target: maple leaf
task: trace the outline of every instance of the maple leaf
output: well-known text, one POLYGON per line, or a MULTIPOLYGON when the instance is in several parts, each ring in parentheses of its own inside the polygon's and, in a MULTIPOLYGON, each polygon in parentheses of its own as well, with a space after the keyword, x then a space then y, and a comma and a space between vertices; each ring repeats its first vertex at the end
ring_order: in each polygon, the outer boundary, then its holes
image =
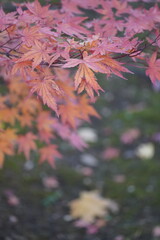
POLYGON ((9 128, 0 132, 0 169, 3 165, 5 154, 9 155, 13 155, 14 153, 14 144, 16 140, 17 136, 16 137, 15 129, 11 129, 9 128))
POLYGON ((19 103, 18 104, 18 109, 24 114, 29 115, 29 114, 33 115, 37 115, 37 111, 40 111, 41 109, 40 103, 36 100, 38 99, 30 98, 28 98, 23 100, 19 103))
POLYGON ((57 84, 64 93, 63 98, 69 99, 67 98, 75 99, 76 97, 74 91, 74 87, 72 86, 70 86, 69 82, 67 82, 57 81, 57 84))
POLYGON ((157 58, 157 52, 154 52, 151 57, 147 62, 148 63, 148 67, 146 71, 146 76, 147 74, 150 78, 153 84, 154 82, 155 84, 156 80, 159 80, 160 82, 160 59, 156 60, 157 58))
POLYGON ((31 127, 32 127, 32 123, 34 119, 33 116, 27 114, 23 114, 23 115, 18 117, 18 119, 22 127, 26 126, 31 127))
POLYGON ((78 69, 75 76, 75 87, 76 91, 78 88, 78 93, 80 93, 85 89, 90 97, 93 98, 94 96, 94 90, 99 96, 99 90, 103 91, 103 90, 99 85, 95 76, 92 70, 96 72, 107 73, 105 74, 110 75, 112 73, 119 76, 123 78, 121 72, 130 72, 129 70, 124 67, 119 63, 115 60, 111 58, 107 55, 93 55, 95 54, 89 55, 85 50, 83 54, 83 59, 68 59, 66 63, 63 66, 63 68, 67 68, 74 67, 78 65, 79 65, 78 69))
MULTIPOLYGON (((122 78, 124 78, 122 74, 121 73, 121 72, 125 72, 132 73, 132 72, 123 66, 122 67, 122 63, 119 62, 114 59, 113 59, 107 54, 103 56, 102 57, 101 61, 99 61, 94 64, 92 62, 91 68, 95 71, 96 71, 107 74, 109 76, 110 74, 114 74, 122 78)), ((99 57, 100 58, 101 58, 100 54, 99 57)), ((98 56, 97 57, 98 59, 98 56)))
POLYGON ((10 155, 14 155, 14 150, 13 145, 12 145, 7 141, 1 141, 0 139, 0 168, 2 168, 4 162, 5 154, 10 155))
POLYGON ((71 17, 71 19, 68 15, 66 18, 62 19, 62 20, 57 22, 57 26, 56 29, 58 33, 64 32, 66 34, 71 36, 75 35, 80 38, 83 38, 83 35, 81 34, 88 34, 88 30, 81 26, 80 25, 81 22, 87 19, 85 18, 87 17, 71 17))
POLYGON ((126 68, 120 65, 123 65, 114 59, 112 59, 109 55, 109 54, 104 55, 96 54, 98 55, 93 54, 89 55, 88 54, 85 50, 83 53, 83 59, 68 59, 66 64, 63 65, 64 68, 73 67, 83 63, 84 64, 89 68, 96 72, 100 72, 109 75, 112 73, 119 76, 123 78, 122 74, 119 72, 128 72, 133 73, 126 68))
POLYGON ((52 80, 53 76, 47 76, 42 80, 31 80, 29 84, 31 87, 32 85, 30 92, 32 94, 36 92, 42 99, 44 104, 47 104, 48 106, 49 107, 55 111, 58 116, 58 114, 57 105, 54 97, 55 95, 59 95, 63 93, 62 92, 59 88, 57 84, 52 80))
POLYGON ((31 47, 34 43, 35 39, 37 41, 40 39, 44 38, 44 34, 40 32, 40 27, 36 26, 31 26, 33 27, 25 27, 25 28, 21 34, 22 34, 22 39, 23 43, 27 45, 29 47, 31 47))
POLYGON ((38 116, 37 119, 37 126, 39 134, 41 140, 47 143, 49 143, 52 138, 54 137, 53 132, 53 127, 55 120, 53 117, 52 118, 50 112, 46 111, 41 111, 38 116))
POLYGON ((18 109, 16 108, 5 108, 1 110, 0 113, 0 121, 2 121, 12 124, 13 126, 16 120, 17 118, 18 120, 18 109))
POLYGON ((32 3, 27 3, 25 4, 28 9, 30 12, 31 13, 37 17, 40 18, 44 19, 42 18, 48 17, 49 13, 49 6, 51 5, 49 5, 42 7, 39 2, 40 1, 36 0, 32 3))
POLYGON ((22 80, 19 76, 15 75, 17 76, 12 76, 12 81, 10 82, 8 88, 9 86, 10 96, 10 100, 12 103, 19 102, 19 97, 23 97, 27 95, 28 93, 28 86, 26 86, 26 83, 22 81, 22 80))
POLYGON ((71 131, 71 130, 68 125, 60 123, 58 121, 55 121, 54 125, 53 123, 53 127, 56 133, 63 139, 68 140, 71 144, 71 145, 75 147, 81 151, 86 147, 87 147, 87 144, 85 142, 77 132, 71 131))
POLYGON ((40 148, 39 153, 40 151, 40 163, 45 162, 43 161, 48 161, 49 164, 53 167, 55 167, 55 158, 60 158, 63 156, 58 152, 57 147, 57 146, 53 144, 50 144, 50 145, 40 148))
MULTIPOLYGON (((143 1, 147 3, 155 2, 147 7, 146 5, 139 7, 136 3, 133 7, 131 2, 138 2, 138 0, 130 0, 126 1, 122 0, 88 0, 84 1, 78 0, 64 0, 58 1, 58 8, 54 6, 49 9, 50 5, 45 6, 41 6, 38 0, 31 3, 18 3, 13 6, 19 7, 12 13, 6 13, 0 8, 0 67, 1 71, 0 76, 4 79, 3 83, 9 91, 2 91, 2 95, 6 97, 5 100, 0 97, 0 134, 4 131, 5 135, 1 134, 0 141, 0 163, 2 166, 5 154, 14 154, 14 146, 17 141, 12 133, 7 130, 2 130, 7 126, 17 127, 16 121, 22 126, 27 126, 26 130, 31 129, 36 130, 39 140, 50 144, 52 139, 55 138, 54 132, 81 150, 84 144, 79 137, 75 130, 83 121, 81 120, 90 121, 91 116, 99 116, 90 103, 93 102, 95 93, 99 94, 102 89, 99 85, 95 74, 99 72, 107 75, 107 77, 113 74, 123 78, 123 73, 129 71, 121 61, 122 59, 131 58, 136 62, 147 63, 146 74, 150 77, 152 82, 155 83, 154 88, 158 89, 158 81, 160 81, 160 62, 158 48, 160 45, 160 33, 158 28, 160 20, 160 12, 158 4, 155 1, 147 0, 143 1), (38 105, 32 101, 23 101, 32 94, 36 94, 41 100, 58 114, 58 109, 57 104, 60 104, 60 116, 59 125, 54 118, 53 125, 51 119, 43 117, 38 118, 43 108, 40 100, 38 105), (77 71, 75 75, 74 84, 70 74, 71 67, 77 67, 77 71), (81 93, 85 90, 91 98, 90 102, 87 97, 77 96, 77 92, 81 93), (88 9, 98 13, 96 19, 90 18, 88 9), (69 70, 60 69, 63 67, 69 70), (153 55, 148 58, 148 55, 153 55)), ((128 132, 129 136, 123 136, 123 142, 129 142, 131 133, 135 139, 138 133, 133 132, 128 132)), ((97 138, 90 132, 90 137, 86 130, 80 133, 86 138, 89 136, 91 142, 97 138)), ((26 156, 30 155, 30 150, 28 150, 22 149, 26 156)), ((35 145, 32 143, 30 149, 34 149, 35 145)), ((35 143, 34 138, 30 141, 35 143)))
POLYGON ((17 73, 18 73, 24 77, 25 79, 26 77, 28 72, 31 70, 32 62, 31 60, 28 60, 20 62, 16 60, 15 61, 14 59, 15 63, 13 66, 11 73, 13 75, 17 73))
MULTIPOLYGON (((81 59, 73 58, 67 59, 67 64, 66 62, 63 66, 63 68, 69 68, 74 67, 82 63, 83 63, 89 67, 92 68, 92 67, 97 65, 93 64, 99 62, 104 58, 100 58, 98 54, 98 56, 93 54, 89 55, 88 55, 87 51, 84 51, 82 55, 83 58, 81 59)), ((97 71, 100 69, 95 70, 97 71)))
POLYGON ((3 30, 6 28, 7 24, 8 26, 12 24, 14 22, 15 18, 16 12, 8 13, 6 14, 1 7, 0 12, 0 20, 1 18, 0 25, 0 30, 4 31, 3 30))
POLYGON ((34 45, 32 45, 31 49, 30 49, 25 53, 24 54, 17 62, 21 62, 29 60, 33 60, 32 66, 33 70, 35 68, 43 61, 49 62, 50 58, 48 54, 49 53, 51 52, 48 49, 47 51, 47 47, 46 43, 41 43, 40 41, 36 40, 34 40, 34 45))
POLYGON ((32 150, 36 150, 37 148, 35 141, 37 138, 38 137, 31 132, 29 132, 25 135, 20 135, 18 139, 18 153, 19 153, 23 152, 27 160, 31 159, 30 158, 30 151, 32 150))
POLYGON ((50 130, 54 127, 52 127, 55 122, 55 120, 51 115, 49 111, 41 111, 38 116, 37 119, 37 127, 39 130, 43 130, 42 129, 46 131, 52 131, 50 130))
POLYGON ((76 119, 80 117, 80 113, 77 106, 74 104, 70 102, 70 104, 68 101, 68 103, 64 105, 60 105, 59 108, 59 113, 61 117, 63 125, 64 124, 69 124, 72 128, 76 128, 76 119))
POLYGON ((81 137, 75 132, 72 132, 68 137, 69 140, 72 146, 76 147, 78 150, 83 151, 85 147, 86 148, 88 146, 87 143, 85 143, 81 137))
POLYGON ((3 138, 4 141, 7 141, 11 143, 15 142, 17 138, 16 131, 15 129, 7 128, 3 134, 4 134, 2 138, 2 134, 1 136, 1 140, 3 138))
POLYGON ((102 218, 107 214, 107 210, 115 211, 115 213, 118 209, 118 205, 113 201, 109 199, 105 199, 100 196, 97 191, 95 191, 85 192, 85 191, 80 193, 80 198, 77 199, 70 202, 71 214, 72 217, 75 218, 79 218, 83 221, 87 223, 93 223, 97 216, 98 217, 102 218))
POLYGON ((79 110, 81 114, 81 118, 87 121, 91 120, 90 119, 89 116, 94 116, 98 118, 100 118, 100 116, 93 107, 93 105, 92 107, 89 103, 89 99, 88 99, 86 94, 85 94, 79 97, 79 105, 78 103, 79 110))
POLYGON ((69 126, 65 124, 63 124, 57 121, 55 121, 55 124, 54 122, 53 127, 55 131, 61 138, 67 140, 71 133, 69 126))
POLYGON ((94 90, 99 96, 99 92, 97 91, 102 90, 103 92, 103 90, 97 82, 97 80, 94 74, 91 69, 87 67, 83 62, 82 64, 80 64, 75 76, 75 89, 79 91, 77 92, 80 93, 85 89, 90 97, 93 98, 94 98, 94 90))
POLYGON ((3 166, 4 160, 4 154, 0 149, 0 168, 4 167, 3 166))
POLYGON ((91 66, 91 64, 101 60, 94 57, 88 56, 87 52, 83 53, 83 59, 68 59, 66 64, 63 65, 63 68, 67 68, 74 67, 78 65, 79 65, 78 69, 75 76, 75 89, 79 91, 77 92, 80 93, 85 89, 90 97, 93 98, 94 96, 94 92, 95 90, 98 95, 100 90, 104 91, 103 90, 99 85, 97 82, 97 80, 94 74, 90 68, 87 66, 91 66))

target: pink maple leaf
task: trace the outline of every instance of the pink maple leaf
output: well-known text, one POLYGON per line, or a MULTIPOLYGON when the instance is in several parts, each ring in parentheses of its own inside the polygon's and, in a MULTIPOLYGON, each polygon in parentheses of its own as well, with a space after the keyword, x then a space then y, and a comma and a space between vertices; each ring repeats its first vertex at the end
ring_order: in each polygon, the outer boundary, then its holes
POLYGON ((155 84, 156 80, 159 80, 160 82, 160 59, 156 60, 157 58, 157 52, 154 52, 151 57, 147 62, 148 63, 148 67, 146 71, 146 76, 147 74, 150 78, 153 84, 154 82, 155 84))
POLYGON ((72 135, 69 136, 69 140, 71 144, 79 150, 82 151, 85 147, 86 149, 87 145, 83 140, 77 133, 74 132, 70 134, 72 135))
POLYGON ((49 9, 50 5, 45 6, 41 6, 38 0, 36 0, 32 3, 27 3, 25 4, 28 9, 30 12, 31 13, 37 17, 39 18, 43 18, 48 17, 49 13, 49 9))

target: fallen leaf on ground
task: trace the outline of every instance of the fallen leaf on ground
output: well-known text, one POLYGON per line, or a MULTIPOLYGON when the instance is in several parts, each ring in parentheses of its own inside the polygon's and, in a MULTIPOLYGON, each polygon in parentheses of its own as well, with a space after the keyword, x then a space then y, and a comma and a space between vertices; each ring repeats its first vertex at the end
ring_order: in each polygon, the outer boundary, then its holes
POLYGON ((105 150, 104 151, 102 154, 102 158, 106 160, 109 160, 119 157, 120 153, 120 150, 118 148, 110 147, 105 150))
POLYGON ((93 172, 92 168, 88 167, 84 167, 80 169, 80 172, 85 176, 90 176, 94 173, 93 172))
POLYGON ((81 161, 82 163, 91 167, 94 167, 98 165, 98 161, 93 155, 85 153, 86 154, 82 154, 81 157, 81 161))
POLYGON ((57 188, 59 185, 58 181, 53 177, 44 177, 42 181, 43 181, 44 188, 45 187, 49 189, 53 188, 57 188))
POLYGON ((117 183, 121 183, 125 182, 126 179, 125 175, 121 174, 118 174, 113 177, 113 181, 117 183))
POLYGON ((18 206, 20 203, 20 201, 18 197, 10 190, 6 190, 5 192, 5 196, 6 194, 8 204, 12 206, 18 206))
POLYGON ((154 237, 160 237, 160 226, 156 226, 154 227, 152 232, 154 237))
POLYGON ((79 136, 85 141, 88 142, 93 143, 98 141, 98 137, 96 131, 94 129, 86 127, 82 128, 81 127, 78 131, 79 136))
POLYGON ((16 216, 12 215, 9 216, 9 220, 11 223, 15 223, 14 224, 18 222, 18 218, 16 216))
POLYGON ((130 129, 129 129, 122 134, 121 137, 121 141, 125 144, 130 144, 137 139, 140 135, 140 130, 136 128, 132 128, 130 129))
POLYGON ((136 156, 142 159, 147 159, 145 160, 150 159, 154 156, 155 150, 154 145, 151 143, 147 143, 143 144, 140 144, 137 148, 135 152, 136 156))
POLYGON ((80 193, 80 197, 70 202, 71 216, 74 218, 78 218, 83 221, 87 223, 93 223, 96 218, 97 217, 101 218, 105 217, 108 213, 109 210, 113 212, 117 212, 118 211, 118 207, 117 203, 116 203, 110 199, 106 199, 99 195, 100 194, 96 191, 91 191, 89 192, 85 191, 80 193))
POLYGON ((152 138, 154 141, 159 142, 160 142, 160 132, 156 133, 155 133, 152 138))
POLYGON ((119 236, 116 236, 114 240, 124 240, 124 237, 121 235, 117 235, 119 236))

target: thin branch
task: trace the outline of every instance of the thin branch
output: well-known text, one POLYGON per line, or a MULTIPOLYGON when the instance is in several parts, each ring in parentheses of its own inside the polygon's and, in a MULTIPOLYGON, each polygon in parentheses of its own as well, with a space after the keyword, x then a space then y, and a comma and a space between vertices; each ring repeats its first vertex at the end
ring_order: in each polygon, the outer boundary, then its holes
POLYGON ((11 57, 15 57, 18 58, 18 56, 10 53, 8 52, 0 52, 1 55, 4 55, 10 58, 11 60, 11 57))
POLYGON ((126 57, 134 57, 139 55, 147 48, 151 46, 155 43, 156 43, 157 40, 160 39, 160 33, 152 42, 147 44, 145 42, 145 45, 141 48, 138 49, 138 48, 130 53, 126 54, 122 54, 121 56, 113 57, 113 59, 118 59, 126 57))

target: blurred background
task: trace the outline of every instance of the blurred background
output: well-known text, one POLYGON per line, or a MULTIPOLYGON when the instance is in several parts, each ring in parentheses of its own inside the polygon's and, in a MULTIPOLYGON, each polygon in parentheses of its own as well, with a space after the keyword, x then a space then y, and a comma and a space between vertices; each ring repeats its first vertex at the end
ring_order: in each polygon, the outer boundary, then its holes
MULTIPOLYGON (((5 240, 123 240, 160 240, 160 109, 159 105, 160 99, 159 87, 153 87, 150 81, 144 74, 143 70, 132 68, 133 74, 126 74, 127 81, 113 76, 108 80, 102 74, 97 74, 100 84, 105 91, 97 101, 95 106, 102 119, 92 119, 92 124, 86 124, 79 129, 79 133, 89 146, 85 151, 79 152, 65 143, 60 143, 60 149, 64 157, 56 162, 56 169, 52 169, 47 163, 40 165, 34 155, 27 163, 22 156, 8 157, 0 173, 0 239, 5 240), (81 209, 78 221, 75 216, 77 209, 81 209)), ((0 3, 7 9, 11 9, 10 2, 0 0, 0 3)))

